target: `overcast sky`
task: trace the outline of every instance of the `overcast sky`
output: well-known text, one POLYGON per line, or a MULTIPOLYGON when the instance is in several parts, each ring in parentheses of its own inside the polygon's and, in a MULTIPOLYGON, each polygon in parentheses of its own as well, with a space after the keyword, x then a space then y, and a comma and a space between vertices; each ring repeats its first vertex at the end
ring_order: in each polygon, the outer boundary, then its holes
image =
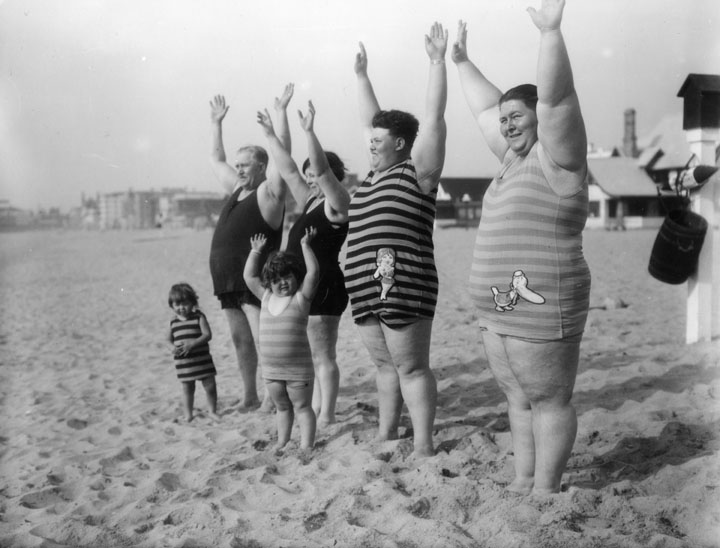
MULTIPOLYGON (((246 143, 265 144, 254 117, 258 108, 270 108, 287 82, 295 82, 296 92, 290 111, 296 161, 304 160, 306 147, 294 113, 312 98, 317 109, 316 130, 324 147, 339 153, 351 171, 364 174, 368 168, 358 122, 353 60, 360 40, 368 50, 369 72, 382 107, 407 110, 422 118, 428 64, 423 38, 435 19, 447 26, 454 41, 458 18, 468 21, 470 57, 500 89, 534 80, 539 34, 524 9, 530 5, 539 7, 539 0, 112 0, 0 0, 0 198, 25 209, 78 206, 83 194, 168 187, 220 191, 209 168, 209 99, 223 93, 231 108, 225 120, 225 145, 229 152, 246 143)), ((667 116, 682 113, 682 101, 675 96, 688 73, 720 74, 720 0, 567 0, 563 28, 591 143, 608 148, 622 143, 624 109, 636 108, 640 137, 667 116)), ((448 57, 448 149, 445 176, 492 175, 496 168, 464 101, 455 68, 448 57)))

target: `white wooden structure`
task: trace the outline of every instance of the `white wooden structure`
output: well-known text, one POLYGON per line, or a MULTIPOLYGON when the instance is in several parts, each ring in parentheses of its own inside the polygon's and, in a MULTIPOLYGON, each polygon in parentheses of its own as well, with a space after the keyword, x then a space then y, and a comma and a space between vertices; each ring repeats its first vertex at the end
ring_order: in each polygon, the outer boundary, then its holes
MULTIPOLYGON (((716 172, 701 188, 691 193, 693 211, 706 219, 709 226, 700 255, 696 273, 688 280, 686 339, 687 344, 702 341, 708 341, 720 335, 720 177, 716 172)), ((720 75, 689 74, 678 93, 684 100, 683 128, 686 132, 686 137, 698 165, 716 166, 718 162, 717 152, 720 141, 720 75)))

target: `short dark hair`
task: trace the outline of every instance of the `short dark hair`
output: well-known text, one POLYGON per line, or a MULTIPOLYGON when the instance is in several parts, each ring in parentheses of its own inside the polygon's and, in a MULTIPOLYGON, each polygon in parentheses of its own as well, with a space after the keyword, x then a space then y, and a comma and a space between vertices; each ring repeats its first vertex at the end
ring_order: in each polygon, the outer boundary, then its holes
POLYGON ((293 274, 299 283, 303 280, 306 271, 303 260, 291 253, 280 251, 276 251, 271 253, 264 265, 261 274, 261 283, 264 288, 270 288, 272 281, 285 276, 289 274, 293 274))
POLYGON ((236 152, 236 154, 247 151, 250 152, 254 160, 267 166, 269 161, 269 157, 267 151, 263 147, 256 145, 246 145, 239 148, 236 152))
POLYGON ((537 86, 530 84, 522 84, 507 90, 499 99, 498 104, 499 105, 511 100, 521 100, 529 109, 536 110, 538 99, 537 90, 537 86))
POLYGON ((174 284, 169 291, 168 302, 169 307, 172 308, 174 302, 187 302, 194 306, 198 306, 198 297, 196 292, 189 284, 182 282, 183 283, 174 284))
POLYGON ((380 128, 387 129, 392 136, 403 138, 408 146, 408 151, 411 149, 417 136, 419 128, 419 122, 415 116, 407 112, 396 110, 380 110, 373 116, 371 124, 373 128, 380 128))
MULTIPOLYGON (((338 155, 330 151, 324 151, 330 168, 338 181, 342 181, 345 177, 346 168, 343 162, 338 155)), ((310 166, 310 159, 306 158, 302 165, 302 173, 304 174, 310 166)))

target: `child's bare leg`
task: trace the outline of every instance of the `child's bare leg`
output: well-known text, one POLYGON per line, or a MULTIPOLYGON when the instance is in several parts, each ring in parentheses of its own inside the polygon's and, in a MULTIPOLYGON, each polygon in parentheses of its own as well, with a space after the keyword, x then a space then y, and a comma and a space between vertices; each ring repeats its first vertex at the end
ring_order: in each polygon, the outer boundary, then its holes
POLYGON ((266 385, 267 391, 276 408, 276 417, 278 432, 278 441, 275 449, 282 449, 290 439, 294 417, 293 405, 289 398, 285 381, 266 381, 266 385))
POLYGON ((217 416, 217 391, 215 377, 211 376, 201 380, 206 393, 208 405, 211 413, 213 416, 217 416))
POLYGON ((296 381, 287 383, 287 391, 299 424, 301 437, 301 449, 313 449, 316 430, 316 417, 312 407, 312 402, 314 382, 310 381, 296 381))
POLYGON ((188 422, 192 421, 193 419, 194 396, 195 390, 195 381, 182 381, 183 391, 183 397, 185 417, 188 422))

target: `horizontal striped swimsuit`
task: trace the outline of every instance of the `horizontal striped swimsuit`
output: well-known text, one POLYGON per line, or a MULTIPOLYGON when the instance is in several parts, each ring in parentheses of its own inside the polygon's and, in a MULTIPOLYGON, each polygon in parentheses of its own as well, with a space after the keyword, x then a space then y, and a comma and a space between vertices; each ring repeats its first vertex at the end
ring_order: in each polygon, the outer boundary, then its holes
POLYGON ((437 188, 425 195, 419 187, 413 162, 409 159, 392 167, 373 183, 372 171, 352 197, 349 212, 349 227, 345 265, 345 283, 350 299, 353 318, 358 323, 372 314, 389 326, 404 326, 420 318, 433 318, 437 301, 438 280, 434 257, 433 231, 436 209, 437 188))
POLYGON ((551 188, 541 166, 536 143, 527 155, 522 157, 509 150, 500 173, 493 181, 484 196, 470 276, 470 291, 478 308, 480 326, 498 334, 538 340, 555 340, 583 333, 589 305, 590 273, 582 251, 582 233, 587 217, 588 192, 586 184, 582 184, 576 193, 569 196, 558 196, 551 188))
POLYGON ((266 290, 263 295, 260 314, 259 333, 260 360, 263 379, 277 381, 312 381, 314 377, 314 370, 307 332, 308 319, 310 304, 298 291, 291 298, 286 309, 276 316, 271 313, 268 308, 269 301, 272 294, 271 290, 266 290))
MULTIPOLYGON (((182 357, 175 357, 175 365, 178 379, 186 382, 199 380, 216 375, 216 370, 209 349, 209 344, 205 343, 194 348, 189 355, 182 357)), ((176 317, 171 320, 170 325, 173 344, 177 345, 180 341, 196 339, 201 336, 200 319, 202 312, 194 312, 185 321, 176 317)))

